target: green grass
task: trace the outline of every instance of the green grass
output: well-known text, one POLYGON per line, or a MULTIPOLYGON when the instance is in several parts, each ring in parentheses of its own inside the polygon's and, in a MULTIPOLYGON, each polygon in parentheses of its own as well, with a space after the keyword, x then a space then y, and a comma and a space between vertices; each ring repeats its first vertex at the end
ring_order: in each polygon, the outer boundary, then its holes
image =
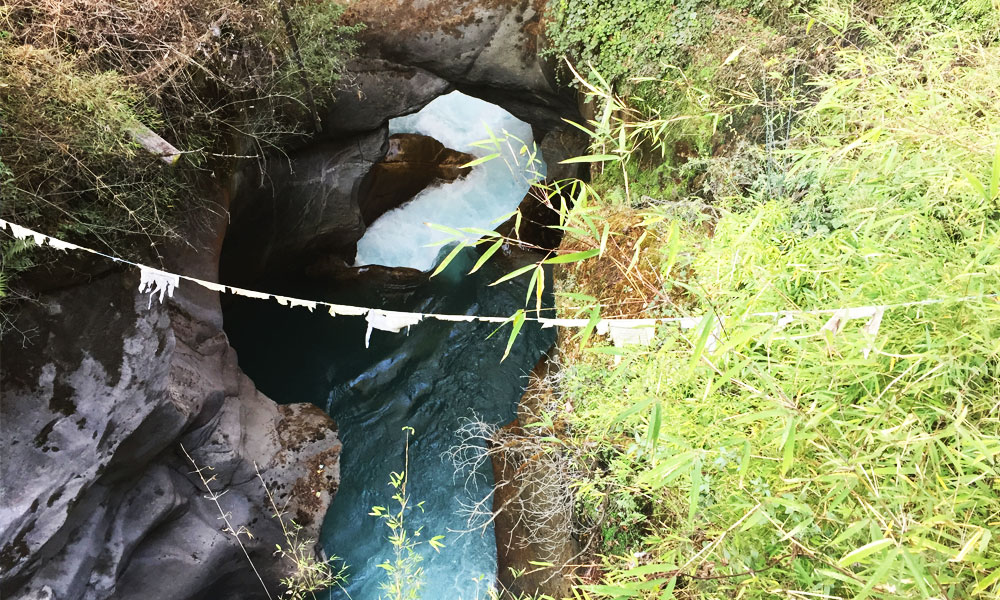
MULTIPOLYGON (((753 312, 819 309, 966 297, 1000 292, 1000 102, 1000 49, 989 44, 976 23, 962 29, 926 19, 895 27, 855 18, 841 6, 830 4, 812 10, 810 32, 828 46, 830 66, 805 80, 811 105, 792 103, 792 119, 780 142, 747 139, 740 158, 767 177, 747 178, 726 197, 693 189, 721 215, 709 227, 677 219, 669 204, 617 203, 648 223, 644 259, 661 270, 663 296, 684 297, 682 313, 727 315, 718 348, 710 351, 711 319, 692 331, 662 325, 654 347, 621 351, 617 366, 603 350, 570 354, 561 377, 562 391, 573 410, 560 416, 568 422, 565 443, 588 451, 593 467, 577 485, 578 519, 592 525, 604 576, 580 591, 588 597, 701 598, 996 598, 1000 589, 1000 554, 991 536, 1000 518, 1000 412, 1000 305, 992 297, 888 309, 875 338, 863 331, 868 319, 851 320, 835 333, 821 329, 831 315, 804 315, 783 327, 753 312), (678 253, 668 243, 681 239, 678 253)), ((563 273, 564 291, 598 294, 581 264, 563 273)), ((707 173, 732 169, 734 154, 703 157, 707 173)), ((657 179, 642 165, 634 179, 655 193, 657 179)), ((601 183, 605 198, 626 191, 612 180, 601 183)))

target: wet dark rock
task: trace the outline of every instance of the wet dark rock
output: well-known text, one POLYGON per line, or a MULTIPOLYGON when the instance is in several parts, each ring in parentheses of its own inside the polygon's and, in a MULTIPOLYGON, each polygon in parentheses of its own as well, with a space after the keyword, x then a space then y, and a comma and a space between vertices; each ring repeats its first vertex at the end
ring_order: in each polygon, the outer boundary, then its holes
POLYGON ((386 125, 389 119, 418 111, 435 98, 450 91, 452 86, 445 80, 423 69, 380 59, 363 57, 351 61, 347 66, 352 85, 338 92, 323 117, 324 137, 349 135, 370 131, 386 125))
POLYGON ((408 133, 402 133, 389 136, 388 150, 383 160, 373 166, 369 174, 364 197, 360 201, 361 211, 364 222, 369 225, 386 212, 400 206, 433 183, 449 183, 467 175, 472 168, 460 166, 476 159, 473 155, 446 148, 438 141, 428 136, 408 133))
POLYGON ((374 132, 335 142, 321 142, 303 149, 287 157, 272 158, 264 177, 253 181, 247 180, 237 194, 231 210, 231 225, 222 259, 222 269, 227 281, 237 284, 251 282, 267 275, 286 271, 289 264, 299 264, 326 253, 340 254, 352 262, 357 242, 366 230, 359 202, 365 195, 366 177, 374 164, 384 157, 388 147, 388 129, 382 128, 374 132))
POLYGON ((539 144, 539 149, 547 165, 547 181, 551 182, 577 178, 586 179, 587 175, 587 163, 579 163, 561 164, 563 160, 587 154, 589 139, 581 131, 570 125, 564 123, 560 126, 546 133, 539 144))
POLYGON ((392 267, 380 265, 368 265, 356 267, 343 264, 335 256, 315 262, 306 269, 306 275, 311 279, 322 282, 322 286, 332 295, 350 289, 350 303, 367 306, 396 306, 412 298, 429 279, 429 273, 406 267, 392 267))

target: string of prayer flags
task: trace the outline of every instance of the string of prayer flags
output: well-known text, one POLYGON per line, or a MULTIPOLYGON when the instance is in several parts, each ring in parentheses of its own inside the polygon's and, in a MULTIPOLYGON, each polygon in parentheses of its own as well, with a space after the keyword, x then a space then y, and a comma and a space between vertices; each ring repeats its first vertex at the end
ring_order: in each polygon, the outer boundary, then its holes
POLYGON ((443 321, 456 322, 473 322, 477 320, 476 316, 468 315, 454 315, 432 314, 428 315, 428 317, 443 321))
POLYGON ((356 307, 347 305, 329 304, 329 312, 330 316, 336 316, 340 315, 349 316, 364 316, 369 312, 369 308, 356 307))
POLYGON ((545 317, 537 319, 543 328, 560 327, 581 328, 586 327, 590 320, 588 319, 551 318, 543 318, 545 317))
MULTIPOLYGON (((41 246, 46 244, 54 248, 65 251, 70 250, 86 250, 86 249, 71 243, 60 240, 5 221, 0 221, 0 224, 9 226, 14 237, 20 240, 31 238, 35 245, 41 246)), ((2 225, 0 225, 0 229, 3 229, 2 225)))
POLYGON ((221 293, 226 293, 226 286, 219 284, 191 277, 185 276, 181 276, 181 278, 191 281, 207 289, 221 293))
MULTIPOLYGON (((172 297, 182 278, 210 290, 264 300, 273 299, 283 306, 302 307, 312 311, 318 306, 327 307, 331 316, 365 316, 368 323, 365 343, 369 345, 371 332, 376 329, 396 333, 427 318, 450 322, 484 322, 502 324, 510 322, 512 317, 430 314, 393 311, 300 299, 224 285, 160 270, 57 239, 1 219, 0 230, 9 230, 17 240, 31 239, 37 245, 47 245, 60 250, 80 250, 140 269, 140 292, 149 294, 149 307, 157 293, 161 302, 167 297, 172 297)), ((921 300, 894 304, 832 309, 796 310, 751 313, 746 317, 770 317, 776 319, 774 327, 778 330, 785 328, 799 316, 832 314, 820 329, 831 337, 840 333, 849 319, 868 319, 862 330, 868 342, 862 353, 867 358, 873 350, 885 312, 890 309, 896 308, 1000 298, 1000 294, 993 293, 974 296, 921 300)), ((695 328, 705 321, 703 316, 638 319, 609 318, 597 320, 596 333, 609 336, 616 347, 634 345, 649 345, 655 337, 656 323, 675 323, 683 330, 695 328)), ((526 321, 536 321, 544 328, 551 327, 584 328, 590 325, 591 319, 571 319, 536 317, 526 317, 526 321)), ((724 331, 725 316, 714 316, 705 346, 706 352, 712 353, 719 347, 724 331)))
POLYGON ((779 331, 783 329, 788 325, 794 321, 794 316, 790 314, 784 314, 777 319, 775 326, 775 330, 779 331))
POLYGON ((230 286, 226 286, 228 291, 233 294, 250 298, 267 300, 271 298, 271 294, 230 286))
POLYGON ((316 307, 318 302, 282 296, 274 295, 275 300, 282 306, 299 307, 306 307, 311 313, 316 307))
MULTIPOLYGON (((829 332, 831 337, 841 332, 848 321, 854 319, 865 318, 869 319, 863 330, 869 341, 863 351, 863 355, 867 360, 874 345, 886 306, 866 306, 864 307, 847 308, 837 310, 820 330, 829 332)), ((827 349, 832 352, 832 348, 827 349)))
POLYGON ((870 318, 874 316, 879 307, 875 306, 864 306, 866 307, 846 308, 837 310, 825 324, 821 329, 830 332, 835 335, 841 331, 848 320, 863 318, 870 318))

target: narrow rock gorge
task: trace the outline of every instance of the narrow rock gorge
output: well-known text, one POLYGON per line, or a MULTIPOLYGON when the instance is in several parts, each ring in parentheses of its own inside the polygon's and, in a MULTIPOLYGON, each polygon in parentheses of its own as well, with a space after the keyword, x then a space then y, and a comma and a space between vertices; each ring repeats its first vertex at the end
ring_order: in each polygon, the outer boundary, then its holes
MULTIPOLYGON (((262 597, 261 580, 273 592, 289 567, 273 556, 274 545, 286 543, 263 486, 301 527, 301 539, 318 540, 322 521, 339 485, 340 436, 333 420, 313 404, 275 404, 242 371, 224 329, 220 294, 183 283, 162 303, 139 291, 139 272, 106 261, 71 258, 29 280, 36 299, 23 307, 2 343, 3 509, 0 513, 0 595, 6 598, 73 600, 115 598, 209 599, 262 597), (253 537, 229 530, 195 469, 202 470, 230 523, 251 530, 253 537), (247 564, 248 555, 262 579, 247 564)), ((346 17, 365 24, 359 55, 349 64, 350 82, 322 115, 322 132, 259 163, 245 161, 202 181, 203 207, 186 218, 177 240, 149 260, 166 271, 237 285, 299 277, 335 281, 340 289, 370 281, 422 281, 419 272, 352 266, 357 245, 371 222, 434 182, 464 177, 469 156, 427 137, 388 134, 388 120, 415 112, 439 96, 456 89, 499 105, 530 124, 550 166, 584 147, 560 119, 576 115, 575 95, 555 85, 547 62, 539 57, 541 2, 468 0, 463 2, 355 2, 346 17)))

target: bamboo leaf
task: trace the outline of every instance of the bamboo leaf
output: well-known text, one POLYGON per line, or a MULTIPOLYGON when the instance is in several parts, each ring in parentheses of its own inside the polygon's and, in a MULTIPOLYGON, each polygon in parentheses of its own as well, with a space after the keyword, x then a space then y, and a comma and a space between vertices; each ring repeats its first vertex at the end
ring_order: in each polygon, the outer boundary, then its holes
POLYGON ((1000 567, 997 567, 986 577, 976 584, 972 591, 975 594, 979 594, 985 591, 999 581, 1000 581, 1000 567))
POLYGON ((538 279, 539 267, 536 267, 533 271, 527 287, 526 289, 525 304, 527 304, 533 290, 536 285, 538 279))
POLYGON ((619 412, 614 418, 608 426, 609 430, 614 428, 618 424, 628 417, 644 410, 652 404, 656 399, 652 397, 645 398, 646 399, 636 403, 623 411, 619 412))
POLYGON ((623 157, 618 155, 602 154, 598 154, 596 155, 589 155, 569 158, 562 161, 558 164, 592 163, 599 162, 620 161, 623 157))
POLYGON ((797 418, 793 417, 789 419, 782 441, 782 461, 780 469, 780 476, 784 477, 791 465, 794 454, 796 431, 797 418))
POLYGON ((469 168, 477 166, 499 157, 502 153, 496 152, 481 157, 464 164, 460 165, 459 169, 460 168, 469 168))
POLYGON ((471 274, 479 270, 489 259, 503 244, 503 240, 501 239, 495 242, 485 251, 483 253, 469 272, 471 274))
POLYGON ((455 236, 456 239, 463 239, 467 237, 464 233, 456 229, 446 226, 428 222, 423 223, 429 227, 436 230, 455 236))
POLYGON ((890 552, 886 555, 873 574, 869 578, 866 584, 853 600, 863 600, 869 596, 875 585, 882 583, 893 564, 898 554, 898 549, 890 552))
POLYGON ((598 249, 589 249, 591 250, 580 251, 567 254, 558 255, 544 260, 542 264, 563 264, 581 261, 597 256, 601 251, 598 249))
POLYGON ((583 126, 573 121, 564 118, 563 121, 581 130, 590 137, 595 137, 595 133, 583 126))
MULTIPOLYGON (((741 53, 745 50, 746 46, 744 45, 738 48, 728 55, 724 62, 723 61, 722 66, 725 66, 731 63, 737 59, 741 53)), ((808 32, 808 25, 807 27, 807 34, 808 32)))
POLYGON ((662 414, 660 401, 656 400, 653 404, 650 417, 649 432, 649 450, 651 454, 655 453, 656 447, 659 439, 660 433, 662 414))
POLYGON ((714 325, 715 319, 713 315, 707 314, 702 320, 698 327, 699 336, 696 342, 689 365, 689 369, 693 370, 700 360, 714 325))
POLYGON ((982 183, 975 175, 965 169, 961 169, 963 174, 974 189, 984 200, 989 201, 990 197, 982 183))
POLYGON ((586 345, 595 329, 597 324, 600 320, 600 306, 595 306, 590 311, 588 323, 581 332, 580 337, 581 348, 586 345))
POLYGON ((906 548, 901 547, 901 554, 903 561, 907 568, 913 576, 919 587, 924 598, 930 598, 934 595, 930 592, 929 583, 929 579, 924 569, 914 559, 914 558, 906 548))
POLYGON ((694 522, 700 498, 700 490, 703 478, 702 471, 702 462, 700 458, 696 458, 692 463, 691 470, 691 486, 689 492, 688 522, 687 525, 689 530, 694 529, 694 522))
POLYGON ((501 277, 489 285, 494 286, 499 284, 503 282, 514 278, 519 276, 536 267, 536 264, 532 263, 533 264, 526 265, 511 272, 501 277))
POLYGON ((965 560, 967 556, 975 547, 983 535, 984 531, 982 528, 978 528, 969 538, 954 558, 949 559, 949 562, 961 562, 965 560))
POLYGON ((512 318, 512 330, 502 358, 501 362, 507 358, 515 340, 525 321, 525 310, 519 309, 512 318))
POLYGON ((884 549, 889 546, 893 545, 895 541, 889 538, 884 538, 866 544, 847 553, 838 561, 838 565, 842 567, 846 567, 856 562, 861 562, 869 556, 884 549))
POLYGON ((990 200, 995 200, 1000 199, 1000 142, 998 142, 996 146, 992 164, 990 184, 990 200))
POLYGON ((578 587, 584 591, 602 596, 619 598, 622 597, 633 597, 641 595, 639 591, 618 586, 604 585, 583 585, 578 587))
POLYGON ((431 276, 432 278, 444 270, 452 261, 465 246, 461 243, 455 245, 455 246, 433 272, 431 276))
POLYGON ((626 270, 626 273, 630 272, 637 264, 639 259, 642 245, 648 235, 648 231, 644 231, 643 233, 636 242, 633 256, 626 270))
POLYGON ((538 275, 536 286, 536 308, 539 314, 541 313, 543 292, 545 285, 545 276, 543 267, 539 265, 536 271, 538 275))
POLYGON ((473 227, 461 228, 461 231, 464 233, 471 234, 492 239, 501 236, 496 231, 473 227))

